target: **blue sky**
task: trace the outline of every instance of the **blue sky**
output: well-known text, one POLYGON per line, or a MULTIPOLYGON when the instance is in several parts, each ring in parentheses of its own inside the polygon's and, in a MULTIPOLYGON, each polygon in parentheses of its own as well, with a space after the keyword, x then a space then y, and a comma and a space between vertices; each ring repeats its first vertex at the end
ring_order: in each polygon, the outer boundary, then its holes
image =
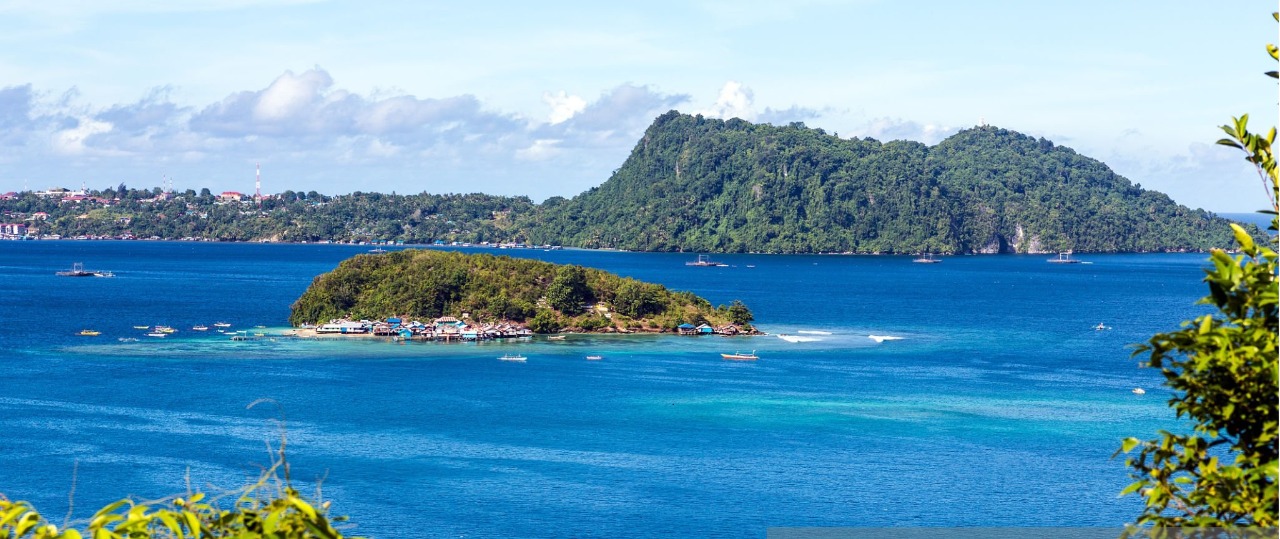
POLYGON ((1278 95, 1263 46, 1278 41, 1274 1, 877 1, 485 2, 269 0, 114 1, 0 0, 0 191, 64 187, 157 186, 168 176, 176 188, 252 191, 255 163, 261 163, 265 191, 481 192, 532 197, 571 196, 602 182, 621 164, 651 119, 668 110, 773 123, 800 121, 846 138, 911 139, 931 144, 981 121, 1051 140, 1103 161, 1135 183, 1167 193, 1182 204, 1223 212, 1256 210, 1267 205, 1261 183, 1237 152, 1213 144, 1229 117, 1249 112, 1258 128, 1276 124, 1278 95))

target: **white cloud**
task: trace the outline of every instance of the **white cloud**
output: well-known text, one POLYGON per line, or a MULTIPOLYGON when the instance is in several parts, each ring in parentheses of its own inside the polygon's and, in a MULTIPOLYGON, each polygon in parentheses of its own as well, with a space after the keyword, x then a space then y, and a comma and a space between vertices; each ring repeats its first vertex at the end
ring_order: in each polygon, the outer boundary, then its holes
POLYGON ((556 146, 562 141, 554 139, 537 139, 529 146, 516 151, 515 155, 518 159, 531 160, 544 160, 559 154, 560 150, 556 146))
POLYGON ((315 102, 334 82, 327 72, 317 69, 304 72, 300 75, 295 75, 290 71, 279 77, 266 89, 257 95, 253 109, 254 118, 266 121, 276 121, 296 118, 299 114, 315 108, 315 102))
POLYGON ((366 153, 374 157, 390 157, 395 156, 400 153, 401 149, 399 146, 375 138, 370 140, 366 148, 366 153))
POLYGON ((914 140, 930 145, 936 144, 947 137, 959 131, 961 128, 931 124, 922 124, 912 121, 907 121, 897 118, 874 118, 868 123, 856 129, 857 135, 885 141, 896 140, 914 140))
POLYGON ((545 93, 542 100, 552 109, 549 118, 549 123, 553 125, 561 123, 568 120, 586 108, 587 102, 581 97, 574 95, 569 95, 563 90, 555 94, 545 93))
POLYGON ((739 118, 750 121, 755 119, 755 114, 752 108, 753 104, 753 93, 751 89, 736 81, 728 81, 722 87, 715 103, 711 108, 700 113, 705 116, 722 119, 739 118))
POLYGON ((71 156, 75 156, 101 152, 92 152, 85 145, 85 140, 94 135, 111 132, 112 128, 110 123, 98 121, 88 118, 81 118, 74 127, 60 130, 53 135, 53 148, 56 153, 71 156))

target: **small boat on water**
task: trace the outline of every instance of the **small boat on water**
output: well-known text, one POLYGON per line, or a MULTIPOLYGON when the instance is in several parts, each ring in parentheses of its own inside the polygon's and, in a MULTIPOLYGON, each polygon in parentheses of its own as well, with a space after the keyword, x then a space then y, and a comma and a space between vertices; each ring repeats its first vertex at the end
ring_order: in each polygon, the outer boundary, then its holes
POLYGON ((147 333, 146 336, 151 337, 164 337, 168 334, 165 333, 157 332, 150 332, 152 333, 147 333))
POLYGON ((553 335, 547 337, 547 340, 565 340, 567 336, 563 335, 553 335))
POLYGON ((117 339, 120 342, 138 342, 138 339, 133 337, 122 337, 117 339))
POLYGON ((80 331, 77 335, 82 336, 100 336, 101 332, 94 330, 89 329, 85 329, 80 331))
POLYGON ((73 263, 73 267, 69 270, 58 271, 54 274, 58 276, 81 277, 114 277, 113 273, 109 271, 93 270, 85 270, 82 263, 76 262, 78 263, 73 263))
POLYGON ((1061 264, 1077 264, 1081 262, 1081 261, 1077 259, 1071 258, 1071 251, 1067 251, 1058 254, 1057 258, 1053 258, 1046 260, 1050 263, 1061 264))
POLYGON ((730 354, 722 353, 721 355, 723 359, 730 360, 755 360, 759 359, 754 350, 748 354, 737 352, 730 354))
POLYGON ((697 267, 727 267, 728 264, 710 260, 709 255, 698 255, 697 260, 695 261, 685 263, 686 266, 697 267))
POLYGON ((1133 394, 1138 395, 1144 395, 1146 391, 1142 388, 1134 388, 1132 391, 1133 394))
POLYGON ((943 261, 934 257, 933 253, 924 253, 923 255, 912 260, 915 263, 922 263, 927 264, 940 263, 943 261))
POLYGON ((498 359, 504 361, 520 362, 524 362, 528 359, 525 356, 516 354, 505 354, 502 356, 498 357, 498 359))
POLYGON ((604 356, 600 355, 590 355, 586 356, 587 361, 588 360, 594 360, 592 361, 598 360, 602 360, 604 356))
POLYGON ((230 323, 222 322, 217 322, 212 325, 215 327, 222 328, 226 328, 231 326, 231 324, 230 323))
POLYGON ((1111 328, 1110 326, 1106 326, 1105 324, 1101 322, 1092 328, 1096 331, 1110 330, 1111 328))
POLYGON ((192 327, 192 330, 197 331, 206 331, 209 329, 207 326, 201 325, 197 325, 192 327))
POLYGON ((143 330, 147 330, 152 326, 142 325, 135 325, 134 324, 133 329, 143 330))
POLYGON ((377 254, 385 253, 388 251, 380 247, 376 247, 378 248, 371 249, 367 252, 377 254))

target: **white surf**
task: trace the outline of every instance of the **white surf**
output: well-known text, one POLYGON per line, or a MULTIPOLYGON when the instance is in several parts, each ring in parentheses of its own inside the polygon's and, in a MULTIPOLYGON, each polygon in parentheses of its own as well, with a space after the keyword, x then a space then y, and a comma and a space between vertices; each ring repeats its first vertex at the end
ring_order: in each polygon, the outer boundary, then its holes
POLYGON ((868 339, 869 338, 879 343, 889 340, 901 340, 905 337, 882 335, 868 335, 868 339))
POLYGON ((777 337, 788 342, 794 343, 807 342, 814 342, 822 340, 822 339, 815 337, 810 337, 793 335, 783 334, 778 334, 777 337))

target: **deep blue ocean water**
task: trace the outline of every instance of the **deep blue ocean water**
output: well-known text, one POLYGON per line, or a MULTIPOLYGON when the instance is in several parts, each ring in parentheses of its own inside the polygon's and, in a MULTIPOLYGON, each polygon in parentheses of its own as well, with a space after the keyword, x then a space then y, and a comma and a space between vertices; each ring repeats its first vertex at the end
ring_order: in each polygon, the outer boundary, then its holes
POLYGON ((743 299, 764 331, 807 337, 808 343, 761 337, 573 336, 560 342, 446 344, 265 339, 242 342, 188 328, 217 321, 282 330, 292 301, 319 275, 367 246, 36 241, 0 243, 0 494, 30 501, 60 524, 74 480, 74 514, 78 519, 127 494, 148 500, 185 491, 186 479, 203 490, 237 487, 256 476, 278 434, 275 405, 245 406, 266 397, 284 410, 293 478, 305 493, 319 492, 356 525, 349 533, 380 537, 527 537, 600 536, 763 537, 770 526, 1115 526, 1133 519, 1140 505, 1115 495, 1129 482, 1122 460, 1110 458, 1124 436, 1153 437, 1158 428, 1176 428, 1158 373, 1138 368, 1128 346, 1205 311, 1193 303, 1204 294, 1201 254, 1081 255, 1090 264, 1048 265, 1045 256, 959 256, 932 265, 912 264, 909 257, 717 255, 732 267, 686 268, 693 255, 568 250, 489 251, 585 265, 694 292, 718 304, 743 299), (56 277, 75 262, 117 274, 112 279, 56 277), (162 340, 147 338, 131 326, 168 324, 181 331, 162 340), (757 362, 723 361, 720 352, 757 350, 757 362), (497 361, 507 351, 529 356, 526 364, 497 361), (75 336, 86 327, 102 331, 99 337, 75 336), (903 337, 877 344, 870 334, 903 337))

